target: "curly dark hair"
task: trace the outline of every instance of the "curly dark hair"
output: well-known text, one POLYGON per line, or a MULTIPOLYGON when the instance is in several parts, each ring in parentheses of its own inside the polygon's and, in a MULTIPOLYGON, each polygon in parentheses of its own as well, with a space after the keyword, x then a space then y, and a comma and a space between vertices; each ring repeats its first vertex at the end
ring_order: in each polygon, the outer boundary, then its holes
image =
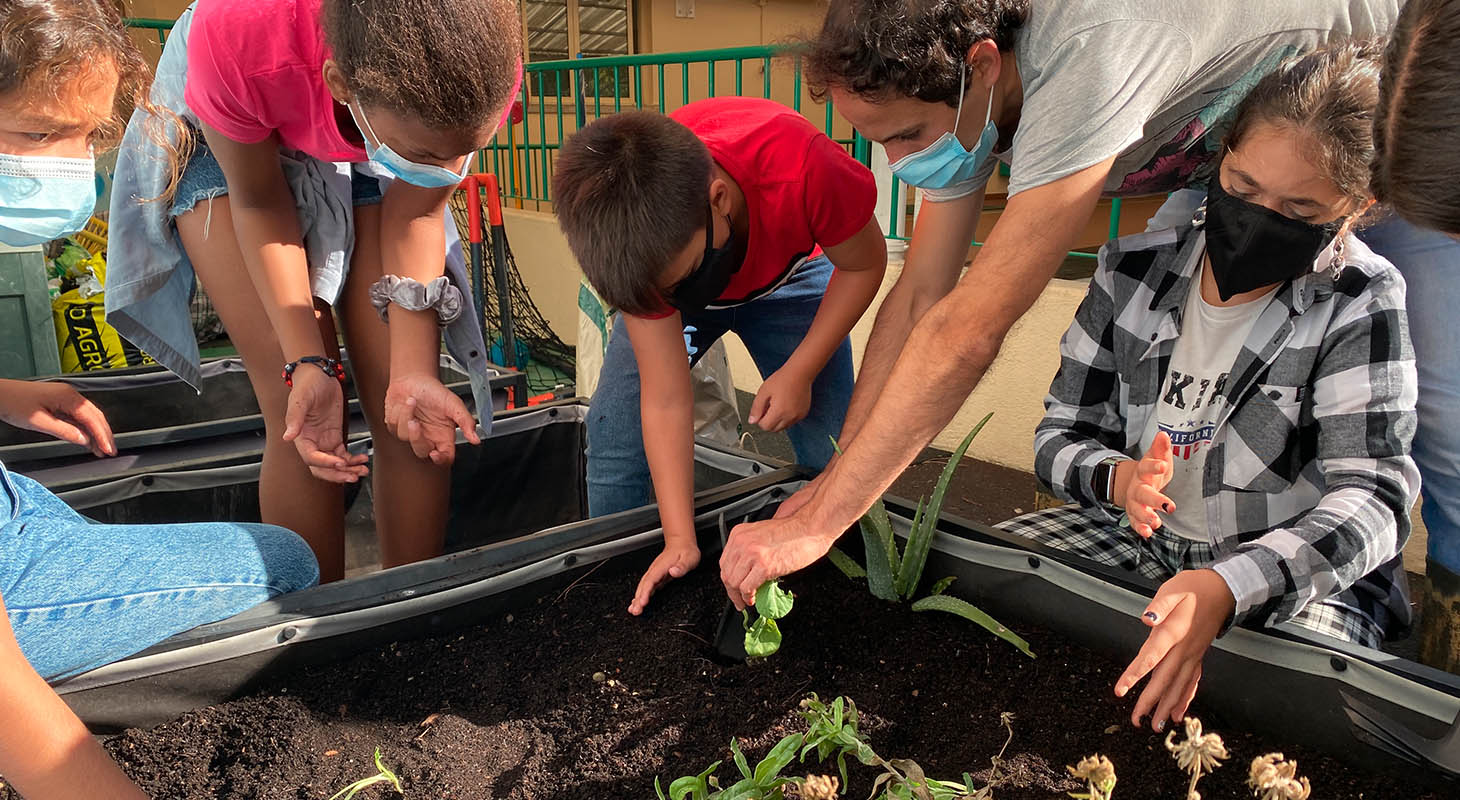
POLYGON ((514 0, 323 0, 323 27, 328 44, 350 90, 365 104, 416 118, 428 126, 444 130, 472 130, 498 121, 492 117, 509 104, 522 54, 522 26, 514 0))
POLYGON ((805 72, 814 95, 821 100, 830 87, 873 98, 898 95, 955 106, 959 100, 960 68, 970 48, 982 40, 991 39, 1002 52, 1011 51, 1017 33, 1027 19, 1031 0, 831 0, 819 35, 804 43, 805 72))
POLYGON ((150 72, 124 27, 118 4, 109 0, 0 0, 0 96, 23 90, 28 96, 55 96, 61 88, 98 64, 109 62, 117 72, 116 104, 108 118, 96 120, 97 128, 93 138, 99 150, 119 139, 123 122, 135 104, 141 103, 150 82, 150 72))

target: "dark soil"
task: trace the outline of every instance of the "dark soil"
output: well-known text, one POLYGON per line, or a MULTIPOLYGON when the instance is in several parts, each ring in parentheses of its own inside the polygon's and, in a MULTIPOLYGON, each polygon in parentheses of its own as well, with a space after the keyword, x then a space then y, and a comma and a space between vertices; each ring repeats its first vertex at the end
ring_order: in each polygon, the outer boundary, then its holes
MULTIPOLYGON (((345 785, 373 773, 372 754, 378 746, 413 798, 652 799, 654 776, 670 780, 726 758, 719 775, 729 779, 728 743, 738 736, 753 762, 783 735, 801 729, 796 704, 809 693, 851 696, 863 713, 863 730, 884 758, 915 758, 931 775, 957 778, 965 769, 982 778, 1005 739, 999 712, 1016 714, 999 800, 1064 797, 1074 786, 1063 767, 1098 750, 1118 766, 1120 799, 1184 797, 1186 784, 1156 735, 1130 727, 1127 704, 1109 691, 1123 665, 1090 655, 1047 632, 1024 629, 1039 657, 1031 661, 963 620, 884 604, 825 565, 784 581, 798 596, 781 653, 756 665, 717 664, 711 644, 725 599, 713 570, 704 567, 663 589, 642 619, 624 613, 640 564, 610 563, 561 593, 448 638, 399 643, 328 666, 291 674, 256 696, 197 711, 151 730, 129 730, 107 744, 124 769, 157 798, 326 798, 345 785)), ((1341 763, 1237 731, 1223 730, 1232 759, 1200 786, 1208 799, 1251 797, 1242 784, 1251 758, 1274 749, 1297 758, 1321 798, 1438 798, 1442 794, 1395 778, 1357 772, 1341 763)), ((861 799, 870 790, 871 770, 856 768, 848 796, 861 799)), ((389 796, 378 785, 361 794, 367 799, 389 796)), ((809 763, 800 772, 835 772, 809 763)))

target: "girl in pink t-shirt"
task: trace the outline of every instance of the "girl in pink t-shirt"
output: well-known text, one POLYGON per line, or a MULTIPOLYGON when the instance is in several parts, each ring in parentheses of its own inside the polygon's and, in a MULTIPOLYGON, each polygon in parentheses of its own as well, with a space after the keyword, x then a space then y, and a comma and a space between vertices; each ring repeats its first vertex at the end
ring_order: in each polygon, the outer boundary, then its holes
MULTIPOLYGON (((366 458, 345 449, 344 402, 335 320, 338 314, 375 447, 374 503, 384 567, 436 556, 442 549, 455 428, 477 442, 476 425, 465 404, 439 381, 440 327, 473 303, 443 278, 445 204, 477 151, 493 137, 520 83, 521 26, 513 0, 197 0, 169 38, 152 99, 157 102, 169 58, 186 58, 185 85, 170 106, 188 123, 194 148, 165 194, 178 240, 244 361, 268 428, 260 485, 262 519, 300 532, 317 553, 324 582, 344 576, 342 485, 367 474, 366 458), (353 227, 353 243, 345 233, 336 259, 316 257, 321 216, 338 231, 353 227), (331 196, 343 213, 329 206, 318 183, 298 177, 342 173, 345 189, 331 196)), ((167 365, 165 338, 137 330, 141 345, 167 365)), ((112 309, 119 324, 148 328, 121 303, 112 309)), ((140 112, 130 124, 136 129, 152 121, 140 112)))

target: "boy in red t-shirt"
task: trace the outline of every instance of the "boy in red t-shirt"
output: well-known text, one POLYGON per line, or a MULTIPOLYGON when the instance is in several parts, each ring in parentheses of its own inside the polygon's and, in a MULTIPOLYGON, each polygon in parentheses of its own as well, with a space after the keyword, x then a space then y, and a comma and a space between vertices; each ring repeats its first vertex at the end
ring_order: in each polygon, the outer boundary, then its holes
POLYGON ((700 559, 693 522, 693 403, 689 368, 721 335, 732 330, 742 339, 765 379, 747 420, 769 432, 787 430, 799 462, 820 469, 828 462, 851 396, 853 373, 848 333, 876 295, 887 263, 884 236, 873 216, 877 190, 871 173, 794 110, 764 99, 714 98, 687 105, 667 116, 638 110, 607 117, 588 125, 563 145, 556 162, 552 200, 561 226, 588 280, 607 303, 621 312, 609 342, 588 422, 588 486, 590 514, 598 516, 650 503, 651 478, 665 536, 665 549, 643 576, 628 611, 640 614, 657 587, 695 567, 700 559))

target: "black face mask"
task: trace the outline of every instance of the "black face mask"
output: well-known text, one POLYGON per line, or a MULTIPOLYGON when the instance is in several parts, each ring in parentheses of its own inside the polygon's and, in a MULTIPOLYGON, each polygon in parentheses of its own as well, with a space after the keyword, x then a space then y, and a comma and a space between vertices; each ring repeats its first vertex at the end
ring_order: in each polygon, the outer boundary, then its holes
POLYGON ((742 265, 745 253, 745 243, 735 236, 730 220, 726 217, 731 233, 725 244, 717 248, 712 246, 713 238, 713 207, 707 207, 706 230, 706 248, 701 262, 696 268, 674 286, 666 299, 671 306, 682 312, 691 312, 703 310, 720 297, 742 265))
POLYGON ((1332 240, 1336 231, 1335 224, 1317 225, 1292 219, 1267 208, 1230 195, 1222 188, 1219 178, 1214 175, 1209 186, 1205 209, 1206 246, 1214 278, 1221 300, 1265 286, 1290 280, 1311 271, 1318 255, 1332 240))

